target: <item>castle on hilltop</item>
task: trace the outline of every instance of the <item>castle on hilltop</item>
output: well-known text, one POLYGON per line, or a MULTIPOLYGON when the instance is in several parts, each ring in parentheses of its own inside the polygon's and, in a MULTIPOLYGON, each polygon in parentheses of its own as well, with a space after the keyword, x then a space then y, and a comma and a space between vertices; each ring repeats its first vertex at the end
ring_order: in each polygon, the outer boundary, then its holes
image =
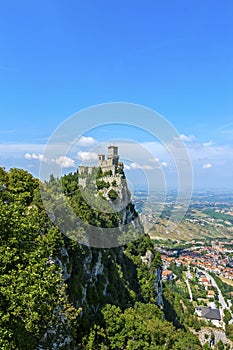
MULTIPOLYGON (((118 173, 122 173, 123 169, 123 163, 119 162, 118 147, 114 146, 109 146, 108 149, 107 160, 104 154, 99 154, 98 157, 98 166, 102 169, 103 173, 109 173, 114 176, 118 173)), ((88 174, 92 174, 94 168, 96 168, 97 167, 85 166, 79 166, 79 174, 81 175, 88 174)))

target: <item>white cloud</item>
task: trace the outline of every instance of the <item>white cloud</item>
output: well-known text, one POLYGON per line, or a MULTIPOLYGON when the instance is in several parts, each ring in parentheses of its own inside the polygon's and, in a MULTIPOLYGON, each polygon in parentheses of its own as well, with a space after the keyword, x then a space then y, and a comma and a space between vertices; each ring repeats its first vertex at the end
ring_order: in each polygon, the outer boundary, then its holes
POLYGON ((204 163, 219 164, 223 162, 232 162, 233 160, 233 147, 229 146, 217 146, 213 144, 213 145, 204 145, 200 143, 196 143, 187 147, 192 161, 201 163, 200 162, 204 163))
POLYGON ((183 134, 178 135, 180 136, 181 141, 186 142, 191 142, 195 141, 195 136, 191 135, 188 136, 183 134))
POLYGON ((25 159, 30 160, 32 158, 31 154, 27 153, 24 155, 24 157, 25 159))
POLYGON ((124 164, 124 168, 127 170, 133 170, 143 168, 140 166, 135 162, 131 162, 130 164, 124 164))
POLYGON ((210 142, 203 143, 204 148, 205 147, 209 147, 214 145, 214 142, 212 141, 208 141, 210 142))
POLYGON ((159 161, 159 158, 155 157, 153 158, 149 158, 149 161, 153 163, 159 163, 160 159, 159 161))
POLYGON ((141 167, 135 162, 132 162, 130 165, 130 167, 133 169, 137 169, 141 167))
POLYGON ((86 162, 84 161, 88 161, 97 160, 98 158, 97 154, 95 152, 91 152, 79 151, 77 155, 80 160, 86 162))
POLYGON ((33 159, 42 161, 45 160, 45 156, 44 158, 43 154, 38 154, 34 153, 30 154, 31 153, 25 153, 24 157, 26 160, 30 160, 33 159))
POLYGON ((204 164, 203 164, 202 168, 205 169, 207 169, 212 168, 212 164, 208 163, 204 164))
POLYGON ((2 159, 8 159, 6 158, 15 159, 17 158, 22 159, 26 153, 32 154, 33 153, 38 154, 42 154, 43 150, 45 146, 44 144, 31 144, 13 143, 0 143, 0 155, 2 159))
POLYGON ((131 169, 130 165, 124 164, 124 169, 129 170, 131 169))
POLYGON ((63 168, 69 168, 74 167, 75 163, 76 162, 72 159, 66 156, 61 156, 55 160, 55 163, 62 167, 63 168))
POLYGON ((227 135, 227 134, 232 135, 233 133, 233 123, 231 122, 226 124, 225 124, 220 127, 219 130, 221 133, 227 135))
POLYGON ((142 169, 147 170, 153 170, 154 168, 150 165, 144 165, 143 164, 142 169))
MULTIPOLYGON (((221 144, 215 143, 209 139, 200 142, 193 136, 181 135, 176 149, 176 142, 171 148, 170 144, 163 144, 160 141, 135 143, 136 142, 118 141, 120 159, 124 162, 125 171, 131 170, 130 175, 137 181, 138 174, 137 169, 147 171, 149 176, 153 171, 149 172, 150 168, 164 170, 167 176, 165 169, 174 167, 176 159, 182 160, 182 153, 178 148, 181 143, 181 139, 186 141, 185 145, 191 160, 194 175, 196 183, 217 184, 223 184, 226 178, 232 181, 233 171, 232 165, 233 163, 233 143, 221 144), (173 158, 173 149, 175 158, 173 158)), ((88 145, 95 143, 96 148, 90 149, 90 152, 86 149, 80 146, 69 151, 70 161, 60 158, 60 155, 65 154, 64 147, 68 146, 61 143, 52 145, 49 151, 52 150, 47 157, 43 151, 46 144, 30 144, 16 143, 0 144, 0 158, 3 165, 8 168, 14 166, 28 168, 32 165, 35 169, 39 168, 39 162, 59 162, 63 166, 75 166, 73 161, 78 155, 79 161, 88 162, 97 165, 97 154, 106 154, 108 143, 98 143, 93 137, 83 137, 79 140, 82 145, 88 145), (52 154, 54 148, 54 157, 52 154)))
POLYGON ((156 168, 152 166, 147 164, 139 165, 138 163, 134 162, 130 163, 128 166, 128 164, 124 164, 124 168, 127 170, 134 170, 139 169, 148 170, 152 170, 156 168))
POLYGON ((96 140, 92 137, 81 136, 78 141, 77 144, 80 146, 86 147, 94 145, 96 142, 96 140))
POLYGON ((74 167, 75 162, 74 161, 74 160, 66 156, 61 156, 56 159, 50 159, 46 158, 43 154, 29 153, 25 153, 24 158, 27 160, 37 160, 45 162, 53 162, 57 164, 63 168, 67 168, 74 167))

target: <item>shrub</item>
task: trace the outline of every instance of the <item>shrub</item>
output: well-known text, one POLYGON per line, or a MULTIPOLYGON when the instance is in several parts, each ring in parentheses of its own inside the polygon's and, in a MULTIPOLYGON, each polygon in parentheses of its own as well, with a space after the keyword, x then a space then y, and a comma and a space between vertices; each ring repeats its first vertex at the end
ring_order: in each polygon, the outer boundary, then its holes
POLYGON ((105 188, 109 188, 110 186, 109 182, 106 182, 102 180, 97 180, 96 183, 98 190, 105 188))
POLYGON ((112 202, 113 201, 116 200, 118 197, 118 195, 116 191, 112 189, 108 192, 108 196, 112 202))

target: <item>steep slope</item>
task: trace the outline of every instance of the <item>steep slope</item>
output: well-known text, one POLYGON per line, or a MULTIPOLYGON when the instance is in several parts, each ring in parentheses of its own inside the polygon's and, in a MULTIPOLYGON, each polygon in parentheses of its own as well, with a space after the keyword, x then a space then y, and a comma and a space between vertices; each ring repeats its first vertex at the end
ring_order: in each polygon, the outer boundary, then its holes
MULTIPOLYGON (((98 224, 96 218, 101 221, 102 226, 114 227, 117 224, 120 228, 121 238, 129 242, 125 245, 107 249, 84 246, 73 241, 67 240, 67 248, 70 264, 69 294, 73 303, 78 307, 82 308, 81 317, 80 328, 89 329, 92 324, 101 322, 101 311, 106 304, 112 304, 120 306, 123 309, 133 305, 137 300, 146 303, 150 302, 162 304, 161 271, 161 261, 160 256, 155 250, 148 236, 144 234, 143 228, 140 224, 137 214, 131 202, 126 180, 118 176, 105 176, 98 180, 97 185, 91 190, 92 199, 101 193, 101 197, 106 199, 107 204, 113 209, 105 212, 104 214, 100 214, 90 206, 88 210, 92 212, 91 220, 98 224), (110 198, 109 193, 113 193, 114 190, 115 195, 114 200, 110 198), (136 240, 132 239, 134 232, 136 233, 136 240), (132 226, 128 225, 133 222, 132 226), (125 224, 127 228, 125 231, 125 224)), ((78 174, 70 174, 63 177, 63 186, 65 191, 79 216, 85 218, 85 211, 81 205, 77 206, 77 203, 84 203, 80 200, 80 196, 90 196, 90 192, 80 193, 80 189, 78 185, 78 174)))
MULTIPOLYGON (((59 181, 63 187, 63 194, 57 193, 58 198, 65 198, 85 223, 108 228, 120 227, 119 232, 123 234, 122 239, 123 244, 110 248, 98 248, 81 244, 78 240, 64 235, 52 224, 46 213, 40 195, 39 182, 24 170, 11 169, 9 173, 0 168, 0 202, 1 206, 0 219, 1 230, 0 265, 0 348, 4 350, 15 349, 19 350, 94 349, 188 349, 187 343, 192 345, 191 349, 200 349, 197 339, 185 331, 176 331, 172 325, 164 320, 163 313, 157 305, 162 306, 161 262, 160 255, 155 251, 149 236, 144 234, 131 201, 125 207, 115 213, 113 203, 115 196, 127 195, 127 183, 122 187, 113 182, 107 190, 115 189, 109 194, 101 193, 108 199, 103 201, 112 210, 100 213, 83 199, 78 182, 78 173, 66 175, 59 181), (136 218, 137 225, 130 225, 133 218, 136 218), (129 233, 124 227, 128 225, 129 233), (187 340, 183 346, 185 336, 187 340)), ((50 200, 55 190, 58 180, 51 177, 50 181, 43 185, 46 191, 49 205, 54 216, 58 217, 62 207, 50 200)), ((97 186, 93 192, 100 191, 97 186)))

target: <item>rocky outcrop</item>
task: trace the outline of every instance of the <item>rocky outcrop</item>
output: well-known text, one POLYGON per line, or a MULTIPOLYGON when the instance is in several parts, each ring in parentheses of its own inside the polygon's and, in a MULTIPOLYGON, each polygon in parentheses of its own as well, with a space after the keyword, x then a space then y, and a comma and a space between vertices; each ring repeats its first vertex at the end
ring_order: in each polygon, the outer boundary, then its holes
MULTIPOLYGON (((129 290, 131 289, 137 292, 133 278, 137 278, 137 266, 127 257, 127 249, 123 246, 107 249, 93 248, 77 244, 75 250, 68 250, 71 257, 67 260, 73 262, 72 273, 68 282, 70 286, 71 296, 77 306, 82 308, 82 315, 90 308, 96 312, 100 306, 106 303, 123 303, 124 299, 129 298, 129 290), (127 264, 130 264, 132 271, 129 273, 127 264), (122 284, 121 288, 118 287, 122 284)), ((113 176, 105 176, 101 177, 101 181, 110 185, 100 190, 95 187, 96 192, 94 196, 101 194, 109 204, 115 213, 118 213, 120 219, 119 228, 127 237, 124 243, 128 243, 134 241, 141 237, 142 242, 144 238, 151 245, 149 238, 145 236, 144 231, 137 213, 131 201, 131 195, 127 185, 127 181, 123 175, 117 174, 113 176), (108 194, 113 189, 117 195, 116 200, 111 200, 108 194), (131 228, 128 231, 124 232, 126 226, 131 228), (135 235, 130 237, 128 235, 135 235)), ((155 299, 158 306, 162 307, 163 303, 162 295, 161 268, 158 264, 154 272, 155 299)), ((142 262, 148 264, 148 270, 153 271, 154 267, 151 268, 156 254, 144 243, 145 249, 143 256, 138 252, 142 262)), ((136 252, 138 243, 134 243, 136 252)))
MULTIPOLYGON (((131 305, 136 301, 150 302, 155 300, 158 306, 162 307, 163 303, 162 294, 161 271, 160 262, 151 242, 149 236, 145 235, 137 213, 131 201, 130 193, 127 186, 127 183, 123 176, 116 175, 100 178, 105 182, 110 183, 109 187, 99 190, 96 187, 92 194, 97 197, 100 192, 111 207, 114 213, 117 213, 118 217, 119 230, 126 238, 122 245, 115 246, 114 248, 97 248, 82 244, 65 238, 65 246, 61 248, 59 256, 52 258, 49 263, 55 263, 60 265, 64 283, 67 285, 67 292, 69 299, 76 309, 81 309, 79 322, 85 327, 91 327, 91 322, 100 316, 101 310, 105 304, 113 304, 118 305, 123 309, 131 305), (109 191, 115 191, 117 199, 113 200, 109 199, 109 191), (148 279, 148 287, 144 288, 145 280, 148 279), (126 234, 135 235, 128 238, 126 234), (148 267, 145 272, 145 263, 148 267), (129 227, 128 232, 124 227, 129 227), (158 261, 157 266, 154 261, 158 261), (154 280, 150 277, 154 275, 154 280)), ((66 342, 71 341, 70 335, 71 333, 68 328, 66 342)), ((53 349, 60 349, 58 342, 53 342, 53 349)), ((56 333, 56 330, 51 329, 50 334, 56 333)))
POLYGON ((159 265, 155 271, 155 281, 156 295, 157 293, 156 300, 156 304, 161 308, 163 307, 163 303, 162 284, 162 269, 159 265))

